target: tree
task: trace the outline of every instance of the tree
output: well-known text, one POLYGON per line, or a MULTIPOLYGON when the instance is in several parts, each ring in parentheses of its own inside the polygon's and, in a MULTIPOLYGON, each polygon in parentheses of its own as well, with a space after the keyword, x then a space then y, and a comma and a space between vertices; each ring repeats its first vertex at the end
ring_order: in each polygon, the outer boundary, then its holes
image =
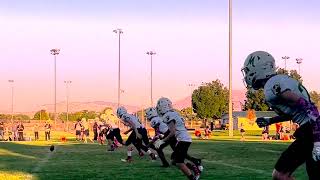
POLYGON ((219 80, 215 80, 210 83, 206 83, 205 85, 201 86, 193 92, 192 97, 192 106, 195 112, 199 118, 219 118, 223 115, 222 114, 226 112, 228 108, 228 90, 219 80))
POLYGON ((196 116, 193 112, 193 111, 192 107, 189 107, 181 109, 180 113, 182 117, 186 120, 191 120, 195 119, 195 115, 196 116))
POLYGON ((46 110, 41 110, 37 112, 36 112, 33 119, 36 120, 40 120, 41 117, 41 120, 48 120, 49 118, 49 113, 46 112, 46 110))
POLYGON ((268 105, 265 102, 265 98, 264 93, 262 89, 256 91, 250 90, 248 89, 246 93, 247 100, 246 98, 243 110, 248 110, 252 109, 256 111, 268 111, 269 109, 268 105))
POLYGON ((318 93, 315 91, 311 91, 310 94, 311 100, 316 104, 319 109, 320 107, 320 93, 318 93))

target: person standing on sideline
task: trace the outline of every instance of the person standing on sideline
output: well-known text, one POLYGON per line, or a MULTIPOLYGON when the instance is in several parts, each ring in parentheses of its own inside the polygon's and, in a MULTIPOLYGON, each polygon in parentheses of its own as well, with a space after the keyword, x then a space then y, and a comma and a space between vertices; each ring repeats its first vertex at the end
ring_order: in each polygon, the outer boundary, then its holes
POLYGON ((45 138, 46 142, 48 140, 50 140, 50 134, 51 128, 51 124, 47 121, 45 125, 45 138))
POLYGON ((240 128, 241 140, 239 141, 244 141, 245 139, 245 130, 243 126, 243 123, 240 124, 240 128))
POLYGON ((98 127, 97 118, 96 118, 93 125, 93 130, 94 136, 93 140, 96 141, 97 141, 98 134, 97 130, 98 132, 98 127))
POLYGON ((81 132, 82 126, 80 120, 81 119, 78 119, 75 125, 76 135, 76 141, 80 141, 81 139, 81 132))
POLYGON ((83 133, 83 138, 85 139, 83 139, 85 143, 87 143, 87 139, 89 139, 92 143, 93 141, 94 140, 90 139, 89 134, 89 124, 86 119, 87 118, 82 118, 83 133))
POLYGON ((0 140, 4 140, 4 131, 5 127, 4 129, 4 123, 2 122, 0 122, 0 138, 1 136, 0 140))
POLYGON ((36 123, 33 128, 35 139, 35 141, 39 140, 39 135, 38 130, 39 132, 39 127, 37 123, 36 123))
POLYGON ((24 139, 23 135, 24 127, 22 123, 23 122, 19 122, 18 126, 17 127, 18 135, 18 139, 19 141, 23 141, 24 139))

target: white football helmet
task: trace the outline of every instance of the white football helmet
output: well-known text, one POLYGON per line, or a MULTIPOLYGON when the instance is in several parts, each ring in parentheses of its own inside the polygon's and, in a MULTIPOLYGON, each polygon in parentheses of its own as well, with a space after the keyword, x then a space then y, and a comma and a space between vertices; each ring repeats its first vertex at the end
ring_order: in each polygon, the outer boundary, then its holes
POLYGON ((150 124, 152 128, 156 128, 160 123, 159 118, 153 118, 150 123, 150 124))
POLYGON ((262 80, 268 79, 269 78, 276 74, 275 59, 269 53, 262 51, 257 51, 248 55, 241 70, 244 76, 244 81, 247 86, 247 87, 252 88, 256 90, 258 90, 262 86, 258 83, 262 80))
POLYGON ((150 120, 154 117, 157 117, 158 115, 157 110, 155 108, 151 107, 147 109, 146 110, 146 114, 147 120, 151 121, 150 120))
POLYGON ((168 98, 163 97, 158 100, 156 108, 159 115, 162 116, 167 112, 171 110, 173 110, 172 103, 168 98))
POLYGON ((127 112, 126 108, 121 106, 121 108, 120 106, 117 110, 117 117, 120 118, 125 114, 127 113, 127 112))

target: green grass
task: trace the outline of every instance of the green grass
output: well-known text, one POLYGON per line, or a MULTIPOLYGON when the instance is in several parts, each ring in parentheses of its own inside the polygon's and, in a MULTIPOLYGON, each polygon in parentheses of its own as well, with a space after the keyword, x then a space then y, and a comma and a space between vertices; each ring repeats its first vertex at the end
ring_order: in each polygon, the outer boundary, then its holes
MULTIPOLYGON (((39 141, 37 142, 0 142, 0 179, 106 179, 157 179, 161 180, 176 179, 186 179, 176 167, 172 167, 164 169, 160 167, 160 161, 151 162, 148 157, 138 158, 135 152, 133 155, 134 163, 128 164, 119 160, 126 157, 126 148, 121 148, 114 152, 106 152, 106 146, 91 143, 85 144, 72 141, 65 143, 58 142, 58 138, 64 133, 58 133, 52 142, 39 141), (52 143, 57 148, 53 153, 49 151, 49 147, 52 143)), ((231 139, 226 136, 225 132, 214 132, 221 133, 221 136, 214 136, 212 140, 194 140, 188 153, 194 156, 203 158, 204 171, 201 179, 241 179, 245 180, 250 179, 270 179, 271 173, 276 162, 282 151, 286 149, 289 143, 283 142, 262 142, 258 141, 260 137, 256 136, 247 137, 248 142, 240 142, 238 137, 231 139)), ((297 179, 308 179, 303 166, 296 171, 295 175, 297 179)), ((172 150, 168 146, 165 152, 168 158, 172 150)), ((72 137, 74 135, 70 134, 68 136, 72 137)))

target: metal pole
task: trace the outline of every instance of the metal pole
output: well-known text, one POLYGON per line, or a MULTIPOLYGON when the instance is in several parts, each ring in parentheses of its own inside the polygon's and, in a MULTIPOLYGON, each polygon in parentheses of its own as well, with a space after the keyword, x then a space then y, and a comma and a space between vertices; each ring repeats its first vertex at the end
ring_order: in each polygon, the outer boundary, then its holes
POLYGON ((54 55, 54 116, 55 128, 56 126, 56 55, 54 55))
POLYGON ((119 30, 119 53, 118 68, 118 107, 120 107, 120 38, 121 34, 119 30))
POLYGON ((232 137, 233 137, 233 123, 232 106, 232 0, 229 0, 229 136, 232 137))
POLYGON ((67 112, 66 116, 67 124, 67 132, 69 132, 69 123, 68 125, 69 121, 69 85, 68 80, 66 84, 66 88, 67 102, 67 112))
POLYGON ((12 91, 12 101, 11 106, 12 104, 11 109, 11 122, 13 122, 14 106, 14 101, 13 103, 14 99, 14 87, 13 84, 11 89, 12 91))
POLYGON ((153 71, 152 64, 153 66, 152 57, 152 53, 151 55, 151 108, 153 105, 153 71))

